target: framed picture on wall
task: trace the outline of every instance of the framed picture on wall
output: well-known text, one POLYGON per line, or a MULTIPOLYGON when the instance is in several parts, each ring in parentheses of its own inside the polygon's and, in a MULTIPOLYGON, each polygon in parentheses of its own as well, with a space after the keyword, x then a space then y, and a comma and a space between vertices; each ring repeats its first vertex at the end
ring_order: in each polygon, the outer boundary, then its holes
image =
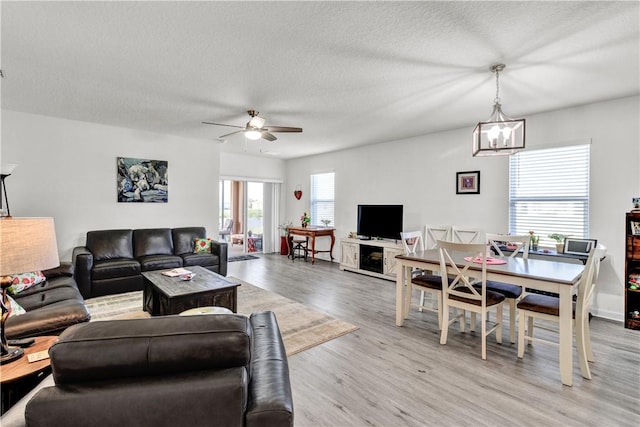
POLYGON ((465 172, 456 172, 456 194, 480 194, 480 171, 469 171, 465 172))
POLYGON ((118 202, 157 203, 167 203, 168 199, 168 161, 142 159, 122 157, 117 157, 117 194, 118 202))

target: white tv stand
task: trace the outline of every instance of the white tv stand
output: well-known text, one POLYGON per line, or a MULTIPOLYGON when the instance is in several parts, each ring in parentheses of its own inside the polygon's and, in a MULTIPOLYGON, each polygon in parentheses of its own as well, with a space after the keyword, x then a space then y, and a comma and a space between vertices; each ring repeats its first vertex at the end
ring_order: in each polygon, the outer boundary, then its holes
POLYGON ((396 263, 395 256, 404 253, 403 244, 385 240, 364 240, 349 238, 344 238, 340 240, 341 255, 340 260, 340 270, 345 270, 380 278, 390 280, 396 280, 396 263))

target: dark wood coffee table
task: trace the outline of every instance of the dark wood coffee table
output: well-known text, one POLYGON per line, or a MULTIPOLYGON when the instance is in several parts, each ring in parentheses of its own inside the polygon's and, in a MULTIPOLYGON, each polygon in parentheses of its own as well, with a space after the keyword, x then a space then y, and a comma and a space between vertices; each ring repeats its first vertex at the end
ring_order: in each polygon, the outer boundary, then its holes
POLYGON ((142 272, 145 282, 143 299, 144 303, 144 309, 153 316, 169 315, 178 314, 192 308, 208 306, 218 306, 227 308, 235 313, 237 312, 237 288, 241 284, 200 266, 190 266, 184 268, 196 274, 192 280, 184 281, 177 277, 170 277, 163 275, 161 271, 142 272))

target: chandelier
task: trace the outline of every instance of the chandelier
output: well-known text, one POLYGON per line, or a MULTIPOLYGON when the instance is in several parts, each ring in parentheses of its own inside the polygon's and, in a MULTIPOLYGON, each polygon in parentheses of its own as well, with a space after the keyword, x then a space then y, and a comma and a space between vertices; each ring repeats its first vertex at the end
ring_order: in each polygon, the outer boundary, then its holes
POLYGON ((473 156, 486 156, 511 155, 525 148, 525 119, 513 119, 508 117, 502 112, 499 94, 499 74, 506 67, 503 63, 490 66, 490 71, 496 74, 496 95, 494 102, 493 112, 487 121, 479 122, 476 126, 473 133, 473 156))

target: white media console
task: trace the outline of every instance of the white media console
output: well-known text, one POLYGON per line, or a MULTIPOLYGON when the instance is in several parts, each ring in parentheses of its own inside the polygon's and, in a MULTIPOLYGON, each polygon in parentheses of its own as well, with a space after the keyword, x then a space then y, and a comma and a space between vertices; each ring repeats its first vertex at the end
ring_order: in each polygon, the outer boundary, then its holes
POLYGON ((405 253, 402 244, 398 242, 386 240, 364 240, 349 238, 343 238, 340 242, 341 253, 340 264, 340 269, 368 275, 389 280, 396 280, 396 260, 394 256, 405 253))

